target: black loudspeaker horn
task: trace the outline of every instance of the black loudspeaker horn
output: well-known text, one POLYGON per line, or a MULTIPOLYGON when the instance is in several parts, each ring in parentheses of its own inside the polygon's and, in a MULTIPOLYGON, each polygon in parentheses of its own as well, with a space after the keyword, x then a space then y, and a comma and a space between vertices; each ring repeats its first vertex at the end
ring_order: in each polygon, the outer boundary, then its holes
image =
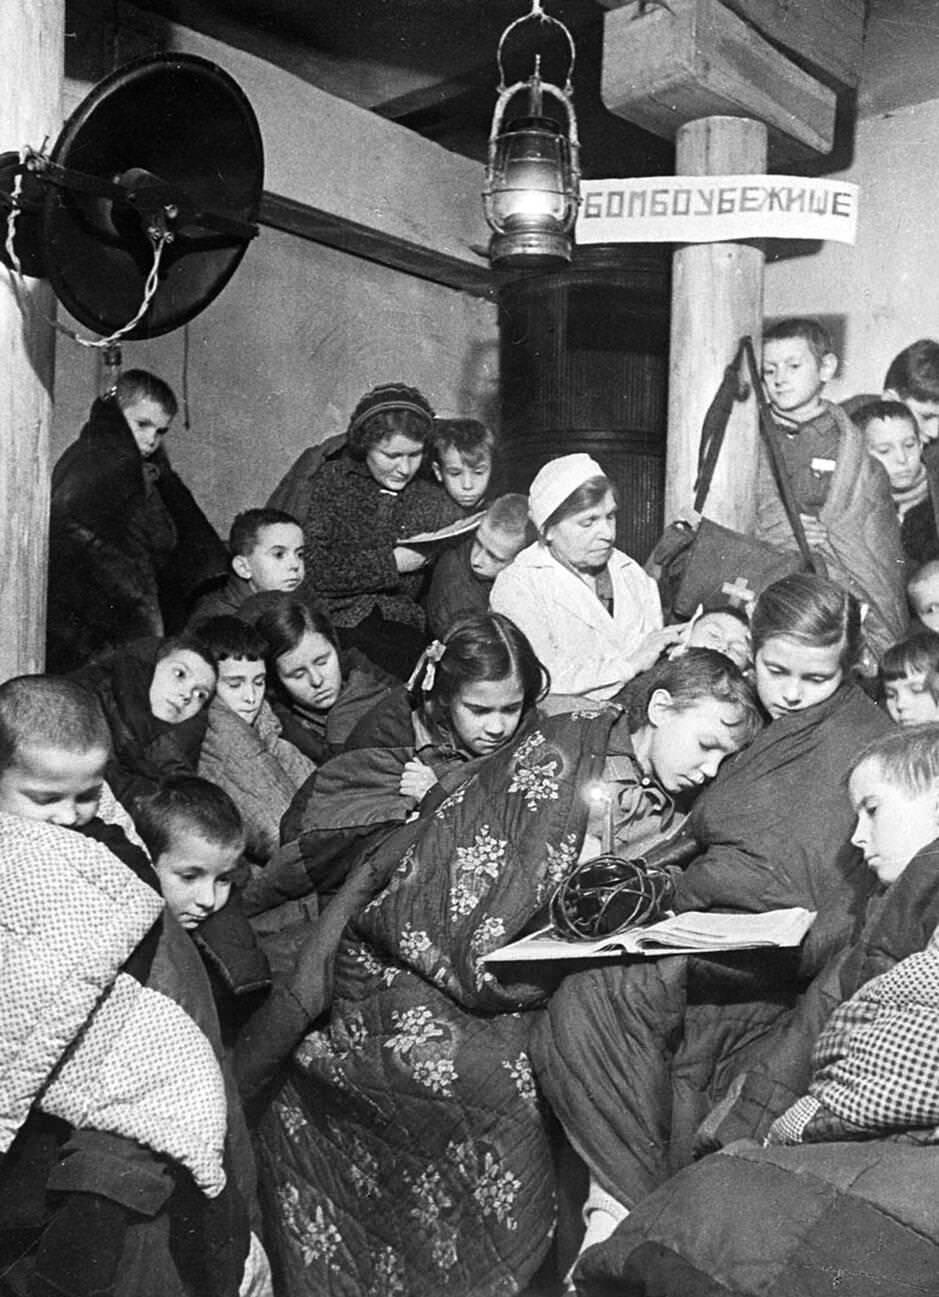
MULTIPOLYGON (((122 67, 98 84, 69 118, 50 153, 0 154, 0 218, 8 215, 16 182, 20 182, 12 245, 24 273, 49 279, 58 300, 84 325, 105 336, 122 329, 139 311, 159 246, 158 284, 144 316, 123 338, 130 340, 160 336, 190 321, 212 301, 230 279, 255 234, 263 184, 263 151, 259 127, 250 103, 236 82, 218 66, 195 55, 147 57, 122 67)), ((0 259, 11 265, 4 243, 6 219, 0 223, 0 259)))

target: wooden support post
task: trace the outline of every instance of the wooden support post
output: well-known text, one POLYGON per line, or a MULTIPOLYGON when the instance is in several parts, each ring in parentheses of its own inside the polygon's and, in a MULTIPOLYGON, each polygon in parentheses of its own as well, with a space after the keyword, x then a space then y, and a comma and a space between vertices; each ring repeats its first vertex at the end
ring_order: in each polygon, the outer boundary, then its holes
MULTIPOLYGON (((650 7, 639 0, 599 0, 609 11, 604 20, 603 100, 609 110, 659 135, 676 137, 676 175, 766 174, 770 146, 778 158, 830 151, 834 137, 836 97, 832 89, 778 50, 780 43, 824 74, 826 82, 842 86, 856 84, 863 36, 864 0, 673 0, 650 7)), ((750 244, 680 245, 673 260, 668 447, 665 506, 666 522, 688 511, 692 503, 702 419, 743 334, 759 337, 762 322, 764 253, 750 244)), ((752 398, 734 410, 705 508, 705 515, 740 530, 749 530, 754 520, 758 441, 755 402, 752 398)))
MULTIPOLYGON (((0 681, 16 674, 43 670, 44 659, 46 578, 48 546, 49 443, 54 377, 54 332, 45 318, 54 314, 55 300, 47 283, 31 280, 21 284, 22 311, 6 268, 0 267, 0 400, 0 681)), ((16 150, 26 143, 38 149, 47 137, 53 140, 61 125, 61 97, 64 63, 65 0, 2 0, 0 7, 0 47, 4 52, 7 92, 0 96, 0 151, 16 150)), ((6 220, 0 222, 0 237, 6 238, 6 220)))
MULTIPOLYGON (((674 255, 673 266, 665 521, 687 512, 692 502, 702 419, 742 335, 751 334, 758 341, 762 321, 764 252, 756 246, 730 243, 679 246, 674 255)), ((766 172, 767 130, 763 123, 743 118, 709 117, 685 123, 677 133, 676 175, 754 174, 766 172)), ((704 513, 716 521, 740 530, 748 530, 754 521, 757 442, 755 403, 752 398, 733 412, 704 513)))

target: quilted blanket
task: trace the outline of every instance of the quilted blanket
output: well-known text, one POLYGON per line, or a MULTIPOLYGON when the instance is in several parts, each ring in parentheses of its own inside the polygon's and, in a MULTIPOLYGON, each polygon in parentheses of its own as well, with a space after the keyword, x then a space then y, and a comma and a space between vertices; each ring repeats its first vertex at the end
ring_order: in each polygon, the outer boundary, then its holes
MULTIPOLYGON (((226 1129, 226 1102, 217 1023, 198 955, 184 930, 162 921, 163 901, 153 884, 139 876, 102 843, 71 830, 0 813, 0 1001, 4 1006, 0 1043, 0 1154, 7 1152, 35 1101, 45 1112, 78 1127, 116 1134, 139 1142, 184 1164, 209 1198, 220 1194, 225 1184, 223 1157, 226 1129)), ((125 814, 106 789, 100 812, 108 823, 133 831, 125 814)))
POLYGON ((939 1189, 939 1149, 901 1140, 878 1139, 859 1143, 842 1142, 763 1148, 742 1143, 681 1171, 636 1210, 606 1243, 587 1250, 577 1269, 576 1290, 580 1297, 822 1297, 842 1293, 851 1297, 932 1297, 936 1292, 939 1245, 935 1206, 939 1189))
POLYGON ((481 762, 432 814, 392 831, 373 861, 376 890, 343 936, 336 961, 334 998, 328 1024, 308 1034, 295 1053, 287 1082, 261 1125, 260 1150, 275 1266, 290 1297, 369 1294, 405 1297, 477 1297, 521 1291, 546 1255, 554 1223, 555 1205, 551 1148, 528 1057, 528 1035, 547 991, 527 980, 498 981, 483 964, 484 954, 520 934, 576 859, 589 812, 584 788, 601 770, 614 711, 597 714, 548 717, 510 747, 481 762))

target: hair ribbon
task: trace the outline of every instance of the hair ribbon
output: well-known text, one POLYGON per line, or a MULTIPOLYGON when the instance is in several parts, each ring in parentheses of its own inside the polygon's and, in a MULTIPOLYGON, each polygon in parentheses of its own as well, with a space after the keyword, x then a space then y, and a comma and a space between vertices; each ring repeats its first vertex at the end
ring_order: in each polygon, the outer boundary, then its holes
POLYGON ((436 675, 436 667, 446 651, 446 644, 439 640, 434 640, 423 652, 406 686, 409 691, 413 690, 420 679, 422 692, 429 693, 433 687, 436 675))

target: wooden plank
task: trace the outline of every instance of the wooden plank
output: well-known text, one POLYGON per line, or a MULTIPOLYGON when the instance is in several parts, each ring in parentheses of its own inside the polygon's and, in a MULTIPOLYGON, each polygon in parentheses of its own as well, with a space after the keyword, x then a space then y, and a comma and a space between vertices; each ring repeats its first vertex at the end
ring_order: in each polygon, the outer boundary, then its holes
MULTIPOLYGON (((0 432, 0 680, 42 670, 44 666, 50 464, 50 435, 56 335, 46 319, 55 314, 55 300, 47 283, 29 279, 16 295, 8 282, 0 290, 0 432)), ((47 136, 55 138, 61 126, 61 95, 65 29, 65 0, 2 0, 0 7, 0 46, 3 50, 8 91, 0 97, 0 148, 17 149, 26 143, 38 148, 47 136)))
POLYGON ((170 48, 207 57, 230 73, 246 93, 258 118, 265 148, 265 187, 268 191, 330 218, 331 222, 374 232, 377 241, 402 244, 437 255, 441 264, 459 265, 468 282, 476 282, 480 271, 489 272, 486 250, 489 236, 481 201, 484 172, 482 164, 451 152, 405 128, 329 94, 255 56, 184 28, 170 29, 170 48))
MULTIPOLYGON (((856 88, 860 77, 868 0, 723 0, 724 4, 746 21, 768 40, 796 57, 825 81, 838 87, 856 88)), ((630 0, 597 0, 607 10, 619 9, 629 4, 630 0)))
POLYGON ((283 196, 264 192, 260 215, 261 223, 301 237, 482 298, 494 299, 505 276, 491 270, 486 262, 470 267, 462 260, 414 242, 314 208, 283 196))
POLYGON ((684 123, 710 116, 748 117, 763 122, 767 127, 774 161, 830 151, 834 140, 836 94, 782 55, 718 0, 669 0, 669 8, 647 8, 637 0, 606 14, 601 96, 608 109, 656 135, 672 138, 684 123))

